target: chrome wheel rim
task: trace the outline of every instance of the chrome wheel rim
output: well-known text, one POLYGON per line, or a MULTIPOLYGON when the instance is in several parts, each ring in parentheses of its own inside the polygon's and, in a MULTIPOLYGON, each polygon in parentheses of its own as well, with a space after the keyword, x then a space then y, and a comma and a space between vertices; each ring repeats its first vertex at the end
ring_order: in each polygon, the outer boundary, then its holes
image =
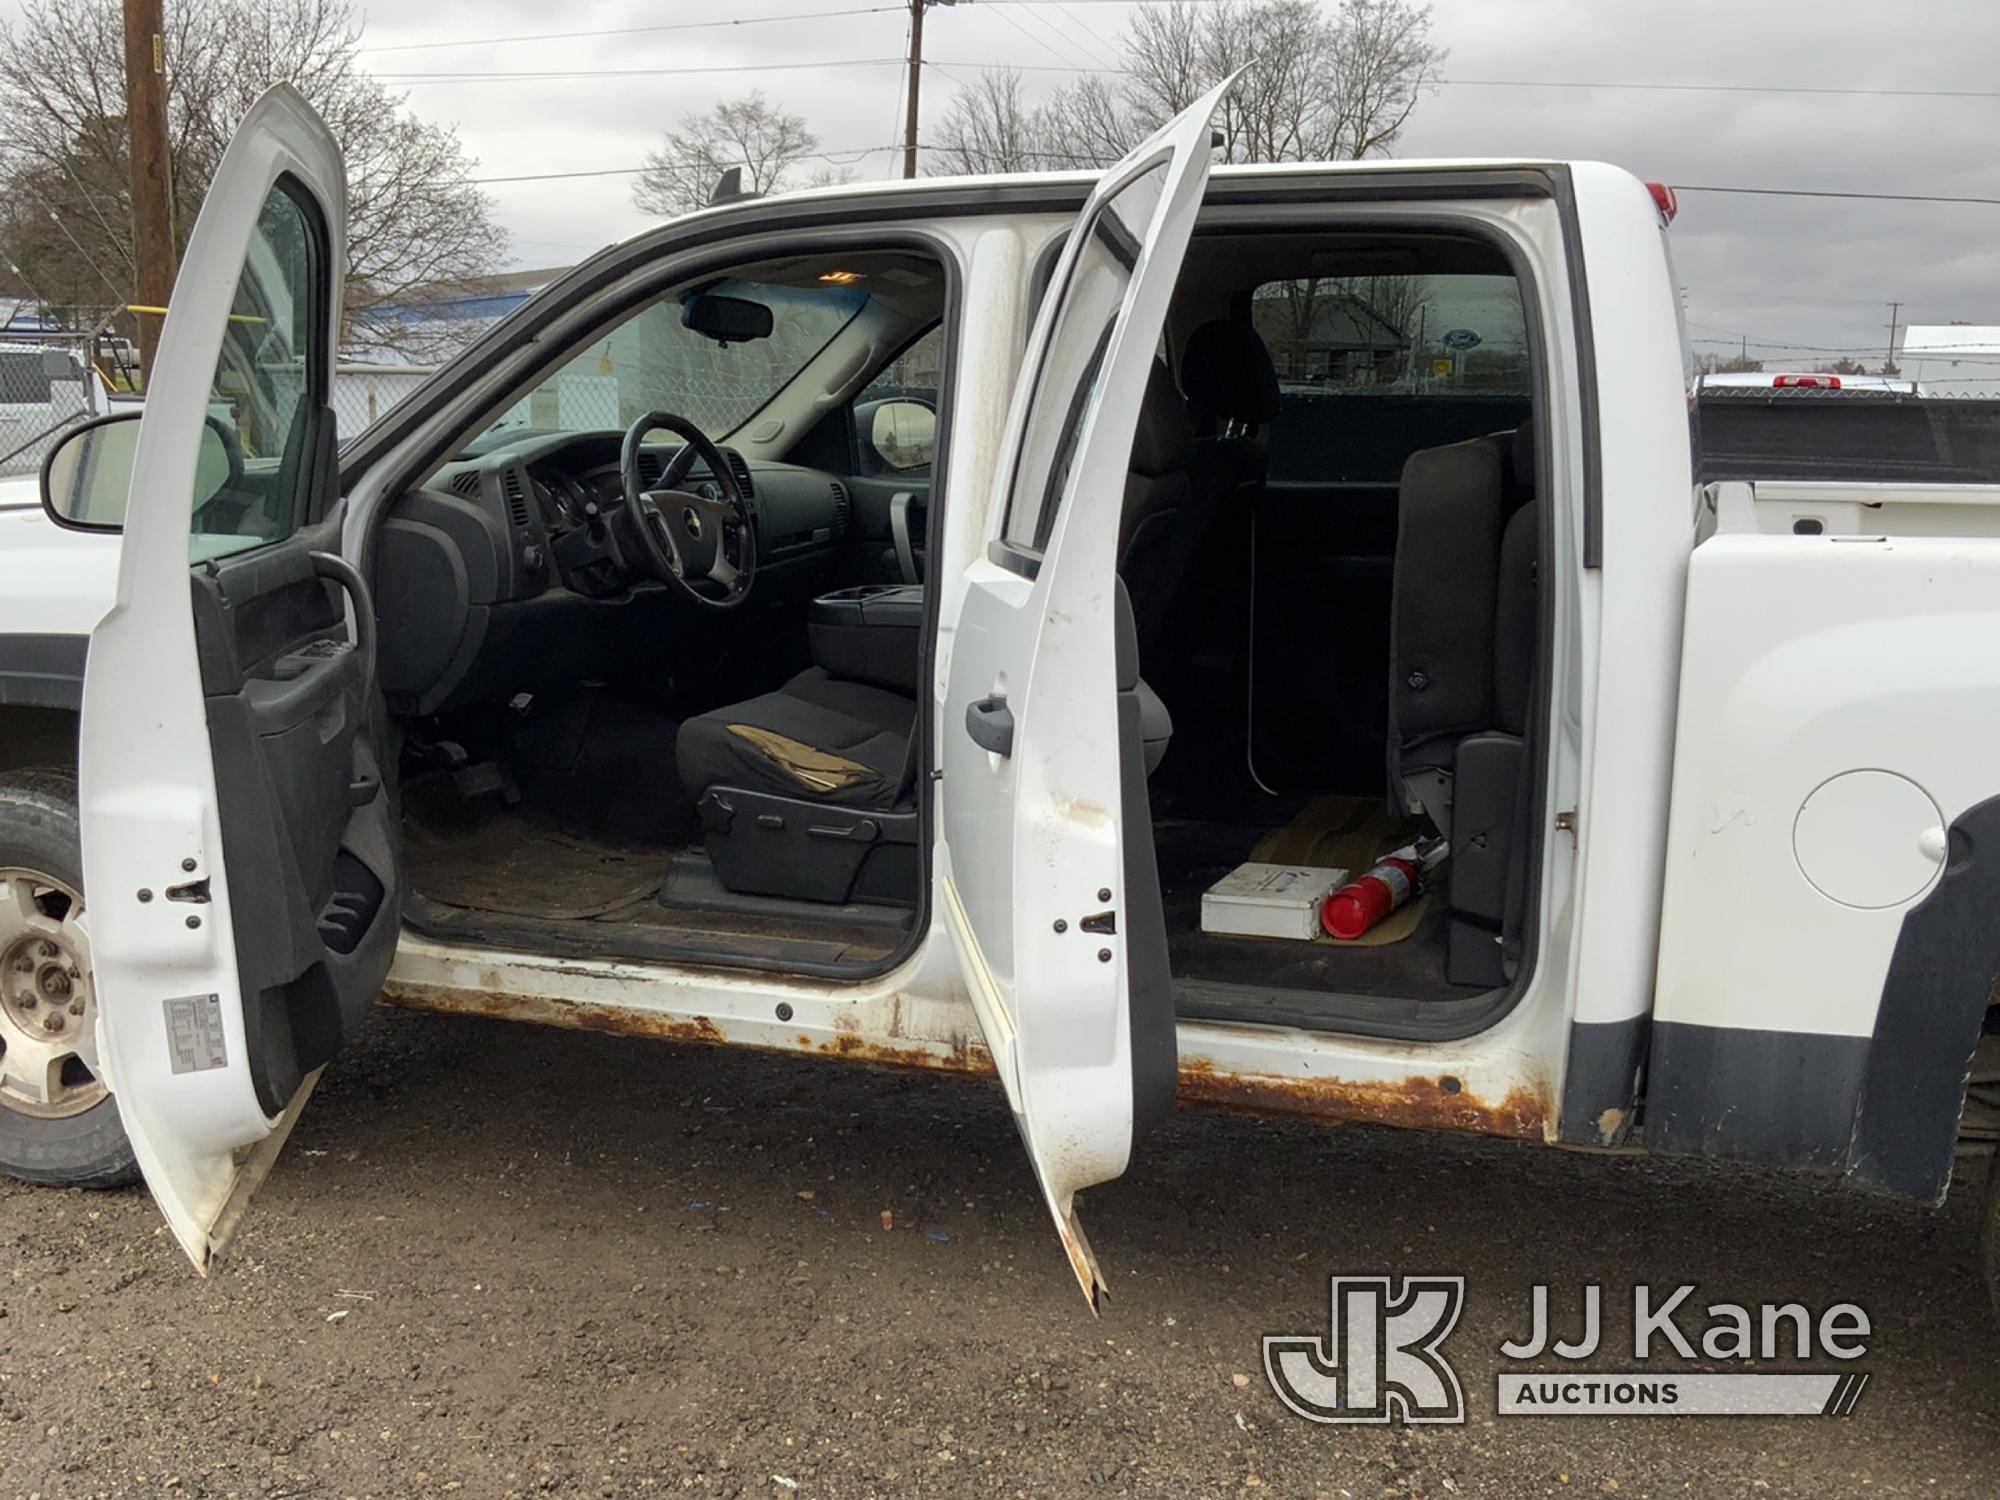
POLYGON ((95 1000, 82 898, 71 886, 40 871, 0 866, 0 1107, 44 1120, 81 1114, 107 1096, 95 1064, 95 1000))

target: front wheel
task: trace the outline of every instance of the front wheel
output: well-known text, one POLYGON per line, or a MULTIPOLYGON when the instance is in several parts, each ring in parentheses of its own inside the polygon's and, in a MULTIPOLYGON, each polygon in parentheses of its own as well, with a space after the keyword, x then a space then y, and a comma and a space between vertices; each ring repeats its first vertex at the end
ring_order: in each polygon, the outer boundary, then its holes
POLYGON ((99 1077, 95 1048, 96 1007, 84 903, 75 779, 64 771, 13 771, 0 778, 0 1172, 36 1184, 101 1188, 134 1182, 137 1170, 113 1100, 99 1077))

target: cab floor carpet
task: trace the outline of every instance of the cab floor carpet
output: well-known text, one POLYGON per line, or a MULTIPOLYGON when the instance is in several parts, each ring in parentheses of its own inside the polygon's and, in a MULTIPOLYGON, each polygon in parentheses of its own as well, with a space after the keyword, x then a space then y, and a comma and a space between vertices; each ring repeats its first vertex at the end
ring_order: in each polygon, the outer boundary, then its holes
POLYGON ((545 818, 491 798, 459 803, 423 784, 408 788, 403 834, 410 889, 424 900, 417 925, 441 937, 578 956, 697 961, 726 954, 776 966, 874 964, 894 953, 907 937, 913 916, 906 910, 828 907, 824 913, 767 910, 770 904, 733 897, 717 888, 710 900, 666 906, 658 898, 675 849, 611 848, 551 826, 545 818))
POLYGON ((452 906, 506 915, 559 920, 585 920, 628 907, 656 893, 665 875, 666 853, 607 848, 540 824, 495 802, 428 808, 423 817, 405 822, 405 854, 412 888, 431 900, 452 906))

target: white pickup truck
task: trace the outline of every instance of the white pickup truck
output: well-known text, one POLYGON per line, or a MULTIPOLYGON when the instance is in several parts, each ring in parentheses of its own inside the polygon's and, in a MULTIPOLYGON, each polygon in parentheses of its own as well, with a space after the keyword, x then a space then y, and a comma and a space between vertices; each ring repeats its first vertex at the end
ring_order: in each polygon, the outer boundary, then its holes
POLYGON ((601 253, 547 288, 344 449, 327 406, 343 259, 343 163, 318 118, 283 88, 252 109, 218 172, 185 259, 144 414, 75 433, 43 475, 50 517, 0 517, 0 1167, 44 1181, 113 1181, 136 1164, 197 1268, 220 1252, 316 1079, 380 995, 407 1006, 999 1076, 1077 1278, 1094 1303, 1104 1284, 1077 1217, 1077 1195, 1120 1174, 1176 1101, 1788 1165, 1861 1190, 1940 1201, 2000 963, 2000 493, 1968 488, 1692 486, 1686 370, 1661 196, 1608 165, 1520 160, 1210 168, 1207 98, 1104 174, 867 184, 715 205, 601 253), (1246 863, 1290 867, 1309 899, 1406 841, 1434 836, 1451 852, 1411 900, 1357 940, 1245 934, 1203 898, 1246 863))

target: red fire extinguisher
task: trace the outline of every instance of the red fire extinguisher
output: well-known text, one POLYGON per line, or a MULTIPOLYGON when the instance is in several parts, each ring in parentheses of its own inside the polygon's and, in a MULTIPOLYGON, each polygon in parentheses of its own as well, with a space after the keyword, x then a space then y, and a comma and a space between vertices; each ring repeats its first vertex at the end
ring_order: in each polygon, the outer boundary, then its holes
POLYGON ((1382 857, 1372 869, 1327 896, 1320 911, 1322 926, 1329 935, 1342 940, 1357 939, 1384 918, 1410 900, 1421 889, 1423 876, 1442 862, 1448 849, 1444 841, 1435 839, 1406 846, 1382 857))

